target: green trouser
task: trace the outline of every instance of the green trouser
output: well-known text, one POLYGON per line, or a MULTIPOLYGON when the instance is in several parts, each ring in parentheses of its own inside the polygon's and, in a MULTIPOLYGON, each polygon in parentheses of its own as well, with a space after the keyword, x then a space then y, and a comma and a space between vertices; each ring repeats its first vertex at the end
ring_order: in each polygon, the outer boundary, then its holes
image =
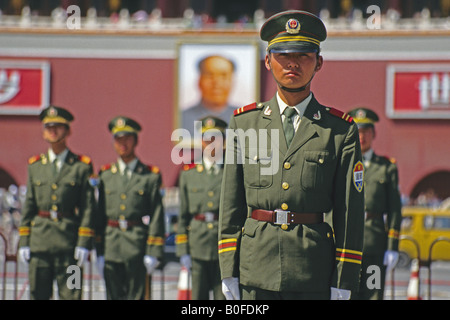
POLYGON ((209 291, 212 290, 213 294, 214 300, 224 300, 225 298, 222 292, 222 288, 221 284, 219 264, 218 260, 208 261, 204 261, 196 259, 192 259, 192 300, 210 300, 209 291))
POLYGON ((241 291, 241 300, 330 300, 330 292, 329 290, 321 292, 300 292, 278 291, 271 291, 249 286, 240 285, 241 291))
POLYGON ((81 300, 82 294, 83 273, 82 268, 77 268, 73 250, 65 253, 54 254, 42 253, 32 253, 30 258, 29 269, 30 300, 48 300, 52 298, 53 292, 53 283, 56 279, 59 299, 64 300, 81 300))
POLYGON ((363 253, 361 268, 361 272, 360 285, 358 294, 353 298, 356 300, 383 300, 384 296, 385 282, 386 268, 383 264, 384 255, 364 255, 363 253), (378 266, 380 271, 380 279, 374 279, 376 275, 373 270, 367 268, 370 266, 378 266), (379 288, 376 288, 376 284, 380 284, 379 288))
POLYGON ((145 282, 146 270, 143 261, 143 257, 140 256, 125 262, 120 262, 105 261, 104 272, 104 276, 106 291, 106 296, 107 300, 143 300, 145 297, 145 282))

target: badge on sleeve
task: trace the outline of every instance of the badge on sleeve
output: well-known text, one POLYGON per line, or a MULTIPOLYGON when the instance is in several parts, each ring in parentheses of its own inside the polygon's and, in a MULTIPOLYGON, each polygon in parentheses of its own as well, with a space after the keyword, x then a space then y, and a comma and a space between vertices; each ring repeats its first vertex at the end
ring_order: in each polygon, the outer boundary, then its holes
POLYGON ((363 188, 364 178, 364 167, 361 161, 358 161, 355 165, 353 171, 353 178, 355 187, 359 193, 360 192, 361 192, 363 188))

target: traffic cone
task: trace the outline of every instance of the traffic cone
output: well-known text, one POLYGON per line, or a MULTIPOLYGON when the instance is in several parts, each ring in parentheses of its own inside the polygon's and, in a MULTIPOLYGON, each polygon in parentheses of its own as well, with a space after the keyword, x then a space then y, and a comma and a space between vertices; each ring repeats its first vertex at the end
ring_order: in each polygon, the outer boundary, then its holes
POLYGON ((411 274, 409 283, 407 291, 407 299, 410 300, 422 300, 420 292, 420 288, 419 267, 419 263, 418 259, 414 259, 411 263, 411 274))
POLYGON ((177 300, 191 300, 191 276, 188 270, 188 269, 183 266, 180 271, 178 285, 178 291, 177 300))

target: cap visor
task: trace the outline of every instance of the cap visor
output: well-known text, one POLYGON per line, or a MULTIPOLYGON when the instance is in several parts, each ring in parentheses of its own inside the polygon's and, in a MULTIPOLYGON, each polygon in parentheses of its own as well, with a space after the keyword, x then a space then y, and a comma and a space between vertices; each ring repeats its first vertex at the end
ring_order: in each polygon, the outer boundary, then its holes
POLYGON ((276 46, 276 45, 269 49, 270 52, 275 53, 309 53, 318 52, 318 47, 307 44, 303 45, 295 44, 297 45, 282 45, 276 46))
POLYGON ((136 135, 136 132, 126 131, 119 131, 113 134, 114 137, 120 137, 128 135, 136 135))

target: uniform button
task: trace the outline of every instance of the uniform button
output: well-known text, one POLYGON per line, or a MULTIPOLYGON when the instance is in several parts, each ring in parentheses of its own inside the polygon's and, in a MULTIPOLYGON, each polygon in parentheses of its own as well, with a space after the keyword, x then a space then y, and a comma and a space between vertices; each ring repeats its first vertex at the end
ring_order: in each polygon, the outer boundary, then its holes
POLYGON ((120 196, 121 199, 124 200, 127 198, 126 194, 122 193, 120 196))
POLYGON ((324 159, 320 158, 319 161, 320 164, 323 164, 324 163, 324 159))
POLYGON ((120 210, 124 211, 126 208, 127 207, 123 204, 120 205, 120 210))
POLYGON ((284 202, 281 206, 282 210, 287 210, 288 209, 288 205, 285 203, 284 202))
POLYGON ((55 190, 58 188, 58 185, 54 183, 53 183, 51 187, 54 191, 55 190))
POLYGON ((207 225, 208 229, 213 229, 213 224, 212 223, 208 223, 207 225))
POLYGON ((288 225, 286 224, 282 224, 281 226, 282 230, 287 230, 288 229, 288 225))
POLYGON ((214 204, 212 203, 214 202, 209 201, 207 204, 208 207, 211 208, 212 208, 214 204))
POLYGON ((51 210, 56 211, 58 211, 58 206, 54 204, 51 206, 51 210))
POLYGON ((57 196, 54 194, 52 194, 51 198, 54 202, 55 201, 57 200, 57 196))
POLYGON ((291 164, 289 162, 285 162, 284 164, 284 168, 288 170, 289 169, 291 168, 291 164))
POLYGON ((214 196, 214 192, 212 191, 208 191, 208 195, 209 197, 213 197, 214 196))
POLYGON ((282 188, 285 190, 289 189, 289 184, 287 182, 283 182, 282 184, 282 188))

